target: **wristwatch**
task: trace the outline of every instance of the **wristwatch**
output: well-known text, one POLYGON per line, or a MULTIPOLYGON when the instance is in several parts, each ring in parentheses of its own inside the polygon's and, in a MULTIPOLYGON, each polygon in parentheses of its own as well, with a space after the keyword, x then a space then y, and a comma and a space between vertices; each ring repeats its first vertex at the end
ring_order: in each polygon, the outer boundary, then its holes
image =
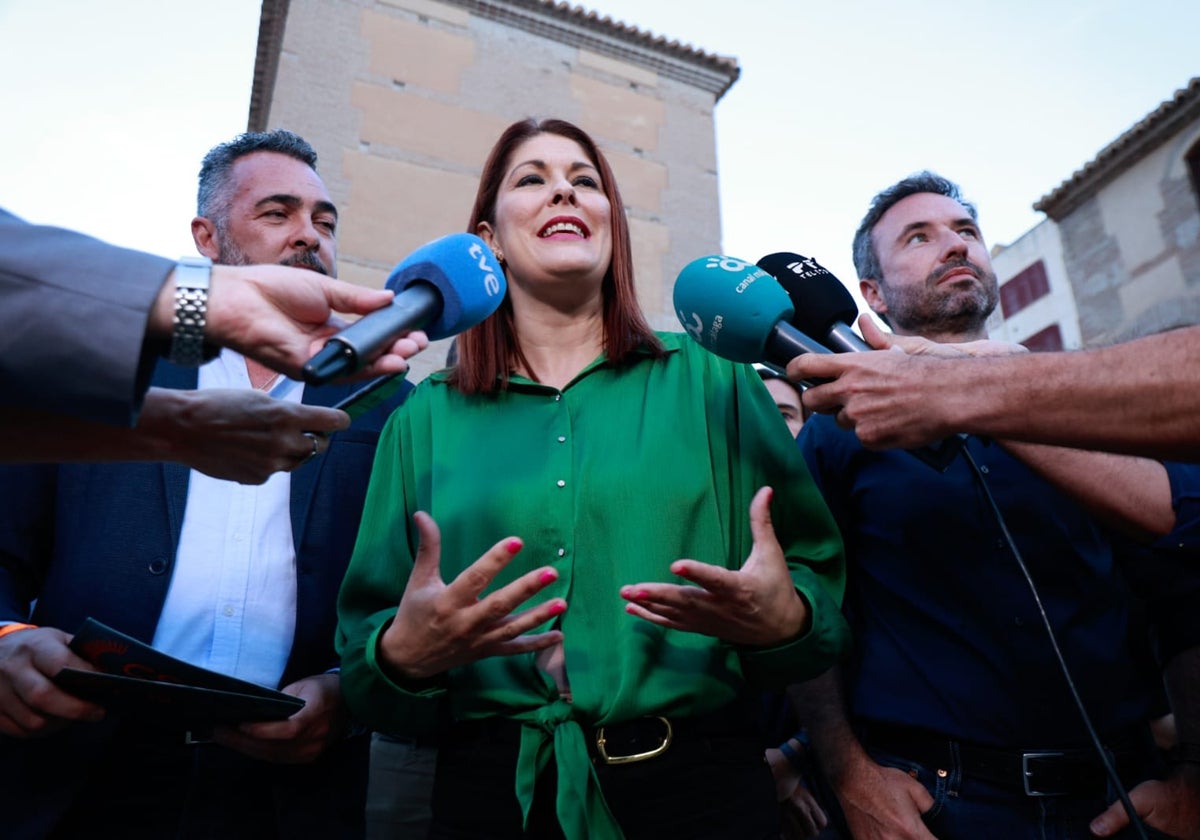
POLYGON ((205 346, 204 329, 206 324, 208 295, 212 265, 212 261, 204 257, 183 257, 178 261, 175 271, 175 304, 172 336, 168 360, 180 366, 194 367, 201 365, 211 357, 205 346))

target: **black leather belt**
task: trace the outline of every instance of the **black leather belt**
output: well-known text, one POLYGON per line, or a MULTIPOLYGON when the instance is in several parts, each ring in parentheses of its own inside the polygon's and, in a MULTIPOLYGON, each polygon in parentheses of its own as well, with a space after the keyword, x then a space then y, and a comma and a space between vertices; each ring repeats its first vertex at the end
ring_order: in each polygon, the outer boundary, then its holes
MULTIPOLYGON (((865 746, 882 750, 938 770, 948 771, 955 763, 955 754, 963 775, 1032 796, 1103 795, 1109 777, 1095 749, 1004 749, 951 739, 919 729, 891 725, 871 724, 865 728, 865 746)), ((1141 770, 1146 754, 1145 750, 1134 746, 1139 739, 1132 735, 1119 739, 1108 749, 1110 760, 1120 777, 1127 778, 1141 770)))
MULTIPOLYGON (((647 716, 617 723, 594 726, 582 725, 589 755, 595 762, 608 765, 629 764, 653 759, 667 752, 673 744, 685 743, 707 737, 753 737, 755 721, 744 702, 737 701, 710 713, 683 717, 647 716)), ((519 730, 520 722, 502 716, 454 722, 445 737, 451 742, 464 743, 483 737, 502 737, 505 732, 514 734, 519 730)))

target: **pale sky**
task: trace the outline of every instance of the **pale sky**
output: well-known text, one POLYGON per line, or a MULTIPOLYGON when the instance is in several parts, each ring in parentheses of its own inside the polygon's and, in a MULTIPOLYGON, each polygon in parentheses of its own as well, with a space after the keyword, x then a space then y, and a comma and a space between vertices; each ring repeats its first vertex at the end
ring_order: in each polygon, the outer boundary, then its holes
MULTIPOLYGON (((988 244, 1012 242, 1041 219, 1030 206, 1200 72, 1200 4, 1192 0, 1010 0, 952 4, 921 0, 589 0, 585 8, 708 52, 737 58, 743 75, 715 108, 725 254, 753 261, 772 251, 789 250, 815 257, 853 286, 848 243, 874 192, 914 171, 929 167, 957 181, 977 205, 988 244)), ((246 128, 260 4, 247 0, 0 0, 0 205, 30 220, 79 229, 113 242, 173 257, 194 252, 187 225, 194 212, 196 171, 204 151, 246 128)))

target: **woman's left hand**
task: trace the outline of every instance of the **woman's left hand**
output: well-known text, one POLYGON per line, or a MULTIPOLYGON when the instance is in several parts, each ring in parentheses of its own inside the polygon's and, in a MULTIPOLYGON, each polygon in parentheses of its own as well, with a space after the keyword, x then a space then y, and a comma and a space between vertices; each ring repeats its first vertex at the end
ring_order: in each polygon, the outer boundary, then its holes
POLYGON ((698 586, 659 583, 631 584, 621 588, 620 595, 627 601, 626 612, 661 626, 713 636, 734 644, 765 647, 777 645, 800 636, 810 625, 810 611, 795 589, 783 552, 776 538, 770 515, 771 487, 759 488, 750 506, 750 520, 753 543, 751 553, 739 571, 735 571, 688 559, 677 560, 671 566, 671 572, 698 586))

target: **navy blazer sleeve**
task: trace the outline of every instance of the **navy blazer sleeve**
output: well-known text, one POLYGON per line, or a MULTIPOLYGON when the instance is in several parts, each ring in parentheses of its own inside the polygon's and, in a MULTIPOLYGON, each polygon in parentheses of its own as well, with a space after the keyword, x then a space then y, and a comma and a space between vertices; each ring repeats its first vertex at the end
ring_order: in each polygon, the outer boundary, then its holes
POLYGON ((174 261, 110 245, 73 231, 30 224, 0 209, 0 384, 0 406, 16 405, 120 425, 132 425, 155 360, 144 342, 150 308, 174 266, 174 261))

